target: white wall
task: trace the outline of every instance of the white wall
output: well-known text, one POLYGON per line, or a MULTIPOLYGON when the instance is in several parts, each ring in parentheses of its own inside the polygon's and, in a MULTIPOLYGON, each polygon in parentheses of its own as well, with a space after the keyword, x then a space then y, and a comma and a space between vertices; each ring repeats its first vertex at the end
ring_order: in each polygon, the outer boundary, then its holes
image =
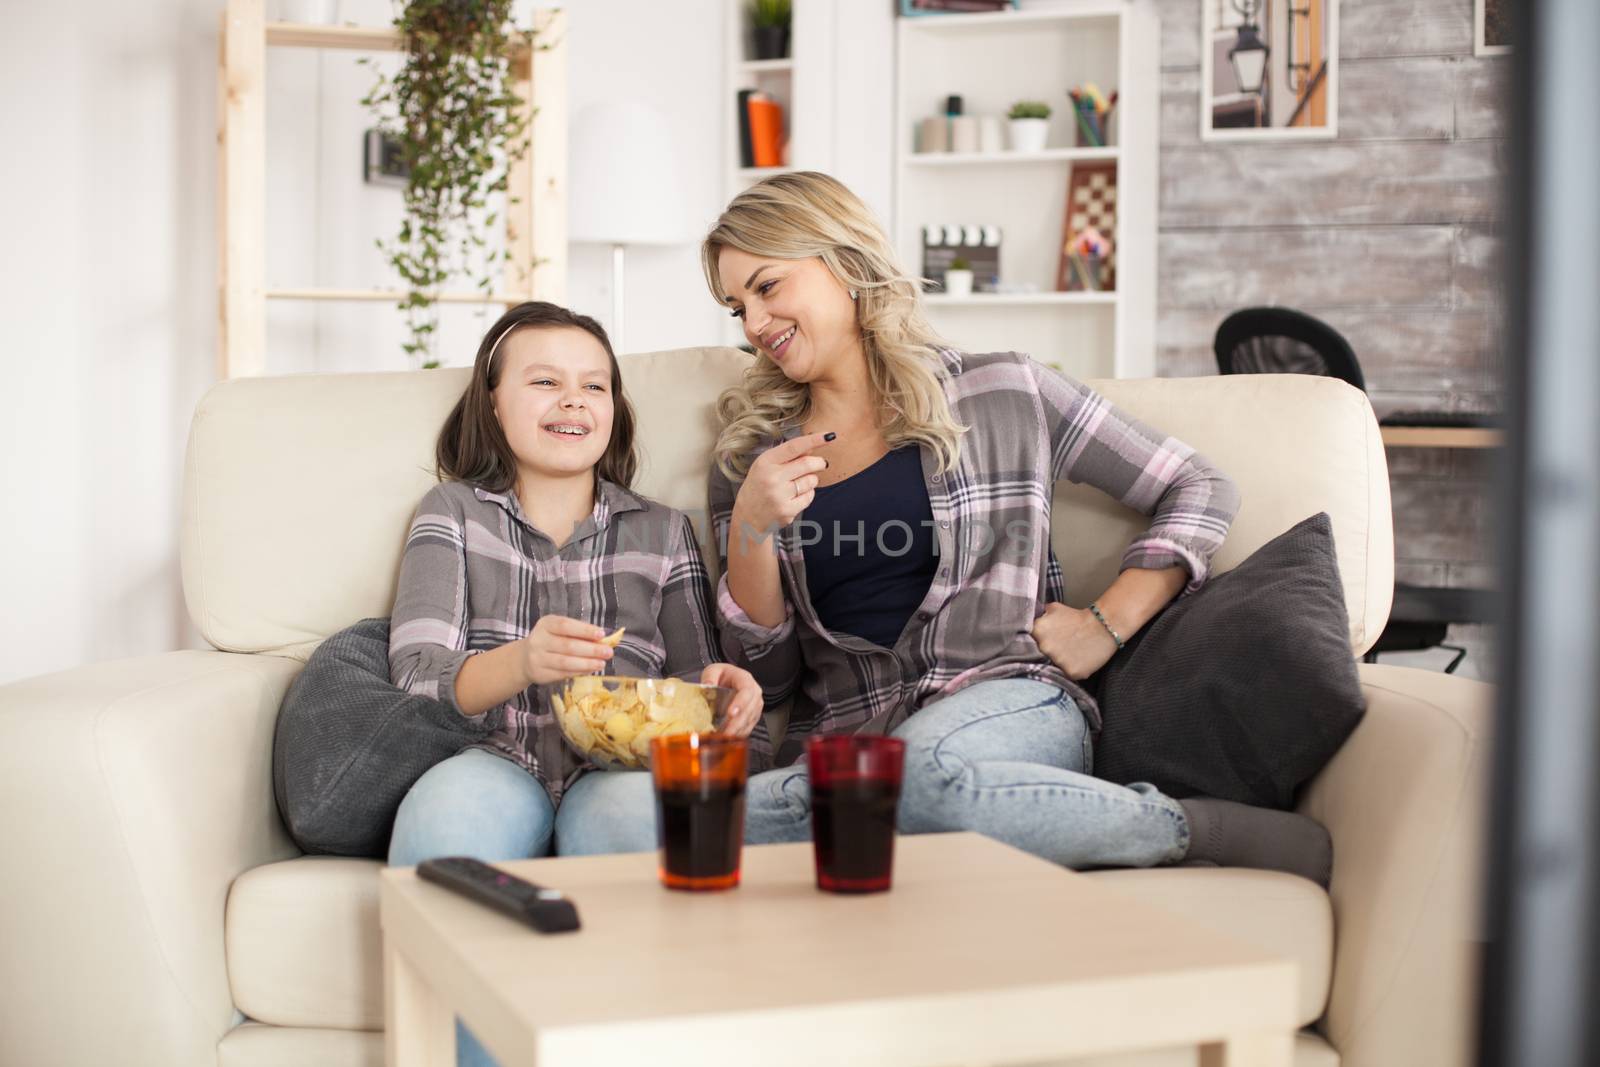
MULTIPOLYGON (((0 41, 0 133, 8 157, 0 175, 8 249, 0 268, 6 327, 0 347, 0 420, 6 447, 0 466, 0 682, 116 657, 203 646, 183 607, 177 557, 182 458, 190 412, 214 377, 216 330, 216 56, 221 0, 159 0, 46 4, 4 0, 8 31, 0 41)), ((395 284, 372 240, 393 233, 401 210, 399 190, 361 181, 361 133, 370 122, 358 103, 373 79, 347 54, 275 49, 268 51, 268 286, 373 287, 395 284)), ((644 98, 664 114, 681 146, 678 158, 691 233, 708 228, 727 197, 727 161, 723 157, 725 0, 568 0, 569 113, 618 94, 644 98)), ((839 25, 834 169, 887 215, 892 72, 891 9, 883 3, 851 33, 839 25)), ((403 328, 391 305, 273 305, 269 315, 270 373, 404 369, 403 328)), ((627 348, 638 351, 718 342, 725 317, 705 291, 694 245, 629 252, 627 348)), ((607 321, 610 315, 609 250, 575 245, 569 257, 568 305, 607 321)), ((468 363, 495 310, 446 309, 441 356, 450 363, 468 363)), ((342 0, 342 19, 380 25, 391 17, 388 0, 342 0)), ((617 166, 651 166, 622 149, 617 166)), ((856 0, 818 0, 853 12, 856 0)))
MULTIPOLYGON (((0 682, 105 659, 201 646, 183 606, 176 551, 183 454, 189 413, 214 378, 216 283, 216 108, 217 0, 37 4, 6 0, 8 31, 0 40, 0 129, 7 160, 0 172, 7 250, 0 267, 6 326, 0 348, 0 415, 6 449, 0 465, 0 682)), ((390 285, 372 240, 398 222, 399 191, 361 183, 359 98, 372 78, 349 57, 276 49, 269 54, 268 284, 390 285)), ((684 174, 697 229, 720 208, 721 4, 716 0, 678 0, 672 5, 576 0, 568 5, 570 90, 573 109, 613 91, 646 95, 682 130, 684 174)), ((351 309, 274 305, 270 326, 272 372, 404 368, 398 315, 388 304, 351 309)), ((635 350, 702 343, 717 336, 719 314, 704 291, 693 248, 645 250, 630 257, 628 337, 635 350)), ((609 315, 609 256, 575 248, 568 301, 580 310, 609 315)), ((472 311, 456 309, 445 358, 468 362, 484 325, 472 311)), ((391 8, 382 0, 344 0, 343 17, 381 24, 391 8)))
POLYGON ((5 447, 0 464, 0 681, 102 659, 169 649, 190 642, 177 571, 176 538, 182 450, 189 413, 213 374, 216 256, 214 247, 216 4, 211 0, 39 4, 6 0, 0 47, 0 190, 6 249, 0 268, 4 331, 0 347, 0 425, 5 447))

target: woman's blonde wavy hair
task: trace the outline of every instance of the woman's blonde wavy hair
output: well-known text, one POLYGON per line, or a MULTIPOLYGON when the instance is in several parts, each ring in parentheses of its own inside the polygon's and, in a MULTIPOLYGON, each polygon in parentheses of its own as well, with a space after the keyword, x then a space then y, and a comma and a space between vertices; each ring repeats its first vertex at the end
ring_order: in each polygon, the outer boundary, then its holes
MULTIPOLYGON (((920 302, 920 280, 904 272, 882 227, 857 196, 834 178, 820 172, 794 172, 767 177, 733 199, 702 243, 702 263, 708 285, 720 304, 728 302, 718 271, 721 250, 730 247, 763 258, 794 260, 818 257, 845 288, 858 294, 855 304, 876 404, 889 416, 881 429, 891 448, 913 442, 933 448, 942 471, 955 465, 965 428, 953 418, 943 387, 944 364, 936 348, 945 345, 926 321, 920 302)), ((716 446, 717 464, 730 479, 743 479, 758 444, 779 437, 785 428, 803 422, 810 410, 809 387, 789 379, 771 359, 759 356, 740 385, 724 391, 716 404, 722 427, 716 446)))

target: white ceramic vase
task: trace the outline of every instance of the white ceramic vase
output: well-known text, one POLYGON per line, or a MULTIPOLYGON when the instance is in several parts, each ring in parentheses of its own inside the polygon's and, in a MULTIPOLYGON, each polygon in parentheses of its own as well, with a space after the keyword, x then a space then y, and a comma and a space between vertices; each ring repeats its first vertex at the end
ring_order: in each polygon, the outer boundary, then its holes
POLYGON ((963 297, 972 295, 974 274, 971 270, 960 270, 952 269, 946 271, 944 277, 944 288, 947 295, 955 297, 963 297))
POLYGON ((1009 119, 1010 149, 1015 152, 1039 152, 1045 148, 1049 125, 1046 118, 1009 119))

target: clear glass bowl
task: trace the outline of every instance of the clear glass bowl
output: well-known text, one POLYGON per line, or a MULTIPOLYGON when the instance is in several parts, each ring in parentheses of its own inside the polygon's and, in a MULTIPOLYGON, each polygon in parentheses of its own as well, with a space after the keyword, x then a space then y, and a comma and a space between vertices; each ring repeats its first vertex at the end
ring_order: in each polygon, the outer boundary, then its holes
POLYGON ((726 713, 734 695, 733 690, 674 679, 650 679, 622 676, 583 675, 561 683, 551 697, 552 710, 569 746, 602 766, 634 769, 649 766, 650 739, 673 734, 715 732, 726 720, 726 713))

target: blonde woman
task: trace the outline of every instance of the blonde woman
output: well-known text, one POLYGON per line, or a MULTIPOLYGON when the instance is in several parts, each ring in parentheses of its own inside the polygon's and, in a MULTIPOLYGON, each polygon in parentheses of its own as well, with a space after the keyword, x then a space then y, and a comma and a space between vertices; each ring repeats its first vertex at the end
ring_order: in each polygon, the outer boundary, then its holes
POLYGON ((1130 418, 1090 390, 1016 353, 972 355, 944 346, 923 317, 919 282, 902 269, 882 228, 855 194, 825 174, 806 172, 770 177, 733 199, 703 243, 703 267, 713 295, 738 319, 757 356, 743 383, 718 401, 723 422, 709 488, 713 520, 726 555, 717 600, 725 657, 753 672, 770 703, 794 699, 776 769, 754 776, 749 791, 749 840, 800 840, 810 832, 801 744, 812 732, 885 732, 908 742, 900 831, 975 830, 1071 867, 1209 863, 1280 868, 1326 883, 1332 856, 1326 832, 1303 816, 1206 799, 1175 801, 1145 784, 1121 786, 1091 777, 1098 708, 1080 685, 1176 595, 1201 588, 1238 505, 1234 484, 1192 449, 1130 418), (1153 517, 1150 528, 1127 548, 1118 578, 1086 610, 1066 606, 1049 539, 1052 484, 1062 478, 1091 484, 1153 517))

